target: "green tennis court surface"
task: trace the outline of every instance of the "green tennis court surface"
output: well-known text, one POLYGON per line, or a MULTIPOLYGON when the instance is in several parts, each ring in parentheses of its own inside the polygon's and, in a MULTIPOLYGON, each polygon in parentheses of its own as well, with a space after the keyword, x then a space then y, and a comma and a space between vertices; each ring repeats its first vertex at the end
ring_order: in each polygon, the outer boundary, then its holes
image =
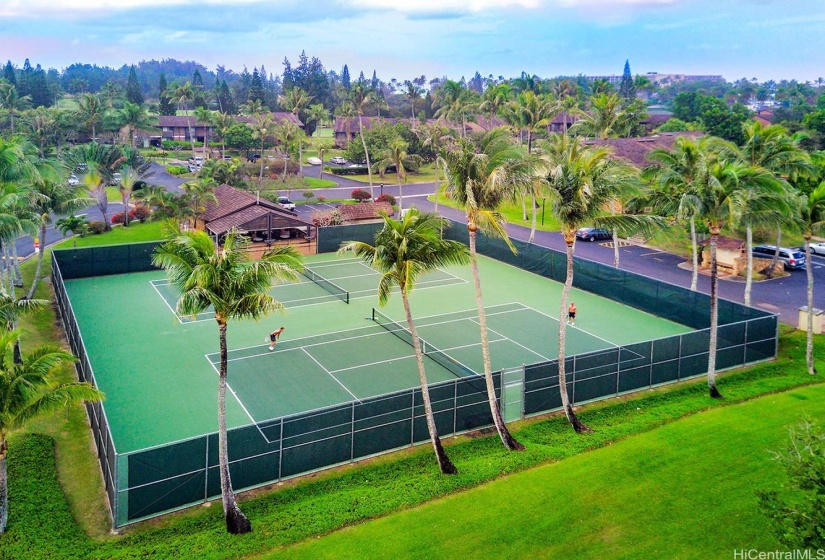
MULTIPOLYGON (((232 321, 227 330, 229 352, 227 413, 230 428, 418 386, 418 374, 399 296, 395 293, 387 306, 374 313, 379 273, 357 260, 326 254, 307 259, 312 274, 301 277, 299 282, 273 287, 272 293, 287 309, 260 322, 232 321), (287 327, 274 352, 269 352, 267 334, 277 326, 287 327), (347 293, 348 306, 336 290, 323 282, 330 282, 347 293)), ((218 420, 216 403, 218 334, 213 314, 179 318, 174 312, 176 296, 161 271, 70 280, 65 287, 72 302, 98 385, 107 395, 106 410, 118 454, 214 432, 218 420)), ((481 256, 480 263, 494 371, 557 358, 557 317, 561 284, 481 256)), ((428 381, 437 382, 482 372, 479 328, 469 267, 458 267, 436 272, 422 279, 411 296, 411 306, 425 351, 428 381)), ((599 350, 690 331, 685 327, 585 292, 572 291, 579 312, 576 326, 567 328, 568 355, 599 350)))

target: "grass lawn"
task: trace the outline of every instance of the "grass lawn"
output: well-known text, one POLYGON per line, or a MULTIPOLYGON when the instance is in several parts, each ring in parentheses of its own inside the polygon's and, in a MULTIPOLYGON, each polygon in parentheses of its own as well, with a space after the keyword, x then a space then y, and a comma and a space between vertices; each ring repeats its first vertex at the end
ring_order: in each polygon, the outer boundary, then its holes
POLYGON ((151 241, 159 240, 163 238, 162 230, 163 226, 163 221, 148 221, 143 223, 137 222, 131 222, 127 229, 121 226, 114 227, 111 231, 101 234, 88 234, 84 237, 74 236, 57 244, 56 247, 61 248, 85 247, 151 241))
MULTIPOLYGON (((527 210, 528 220, 523 220, 522 208, 520 203, 507 203, 503 204, 500 210, 505 217, 508 223, 519 225, 530 228, 532 218, 530 210, 530 202, 528 198, 527 203, 527 210)), ((542 209, 537 207, 537 222, 536 227, 537 231, 559 231, 558 224, 551 214, 549 206, 545 206, 543 224, 542 221, 542 209)), ((438 204, 447 206, 453 208, 459 208, 455 201, 441 194, 440 195, 430 195, 429 200, 434 201, 434 197, 438 196, 438 204)))
POLYGON ((720 558, 732 556, 733 549, 773 550, 780 548, 766 518, 757 510, 755 489, 778 489, 784 475, 767 450, 778 449, 787 441, 788 427, 806 416, 822 425, 825 420, 825 386, 817 385, 709 411, 670 424, 611 446, 508 477, 470 491, 361 525, 264 556, 268 558, 572 558, 720 558))

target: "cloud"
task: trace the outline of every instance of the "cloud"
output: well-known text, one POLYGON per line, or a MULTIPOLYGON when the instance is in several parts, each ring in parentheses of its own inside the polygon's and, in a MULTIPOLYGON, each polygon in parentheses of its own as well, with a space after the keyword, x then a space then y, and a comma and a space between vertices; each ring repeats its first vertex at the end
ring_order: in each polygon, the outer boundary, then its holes
MULTIPOLYGON (((60 16, 109 13, 140 8, 182 6, 227 5, 231 3, 226 0, 4 0, 0 8, 0 17, 14 18, 19 17, 38 17, 37 14, 46 14, 50 17, 60 16)), ((264 3, 260 0, 232 0, 231 4, 239 5, 245 4, 264 3)))
POLYGON ((383 9, 397 11, 405 13, 439 13, 443 12, 460 13, 476 13, 493 9, 499 10, 513 6, 531 9, 541 7, 543 2, 539 0, 348 0, 352 5, 364 8, 383 9))

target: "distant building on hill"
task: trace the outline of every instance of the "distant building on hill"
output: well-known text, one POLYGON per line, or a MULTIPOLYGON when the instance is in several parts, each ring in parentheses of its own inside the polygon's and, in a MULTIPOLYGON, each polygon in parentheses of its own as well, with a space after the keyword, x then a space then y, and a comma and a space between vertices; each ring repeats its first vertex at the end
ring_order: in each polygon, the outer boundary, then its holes
MULTIPOLYGON (((719 75, 698 75, 676 74, 660 74, 656 72, 649 72, 644 76, 657 85, 667 85, 679 82, 725 82, 723 76, 719 75)), ((620 84, 622 79, 622 75, 600 75, 596 76, 585 76, 585 79, 590 82, 597 80, 603 80, 616 85, 620 84)))

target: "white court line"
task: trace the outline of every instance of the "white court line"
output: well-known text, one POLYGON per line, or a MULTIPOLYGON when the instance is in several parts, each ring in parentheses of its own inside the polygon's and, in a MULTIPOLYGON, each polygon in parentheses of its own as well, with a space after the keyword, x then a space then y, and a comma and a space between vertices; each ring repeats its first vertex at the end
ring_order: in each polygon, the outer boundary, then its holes
MULTIPOLYGON (((156 285, 155 285, 154 281, 150 281, 150 285, 154 288, 158 295, 170 310, 174 316, 175 316, 179 323, 183 323, 181 316, 173 309, 167 300, 163 296, 156 285)), ((167 285, 170 283, 166 282, 166 284, 160 284, 163 285, 167 285)))
MULTIPOLYGON (((468 309, 452 312, 417 317, 415 321, 437 317, 445 317, 451 315, 455 315, 469 313, 477 315, 477 308, 468 309)), ((484 307, 485 311, 489 309, 494 309, 500 307, 505 307, 515 305, 519 305, 520 307, 511 311, 487 313, 488 316, 511 312, 516 312, 525 309, 529 309, 522 304, 515 302, 510 302, 512 303, 499 304, 484 307)), ((465 317, 462 319, 472 318, 472 317, 465 317)), ((431 323, 435 325, 440 323, 431 323)))
POLYGON ((313 356, 307 351, 305 347, 302 347, 302 349, 306 355, 318 365, 324 371, 331 377, 353 397, 356 401, 361 402, 356 395, 352 393, 349 389, 328 370, 313 356))
MULTIPOLYGON (((541 358, 545 361, 550 361, 551 359, 546 357, 539 353, 500 333, 488 327, 488 331, 498 335, 511 342, 523 348, 541 358)), ((480 326, 480 324, 477 319, 470 319, 470 321, 475 323, 480 326)))
POLYGON ((369 367, 374 365, 378 365, 406 359, 415 358, 415 354, 410 356, 403 356, 396 358, 389 359, 353 366, 348 367, 334 370, 328 370, 332 373, 336 373, 348 371, 365 367, 369 367))
MULTIPOLYGON (((231 387, 227 379, 226 386, 240 406, 245 413, 258 430, 261 435, 267 443, 272 443, 265 435, 256 421, 249 412, 235 392, 231 387)), ((216 368, 214 363, 208 358, 208 355, 205 356, 216 373, 220 376, 219 368, 216 368)))

